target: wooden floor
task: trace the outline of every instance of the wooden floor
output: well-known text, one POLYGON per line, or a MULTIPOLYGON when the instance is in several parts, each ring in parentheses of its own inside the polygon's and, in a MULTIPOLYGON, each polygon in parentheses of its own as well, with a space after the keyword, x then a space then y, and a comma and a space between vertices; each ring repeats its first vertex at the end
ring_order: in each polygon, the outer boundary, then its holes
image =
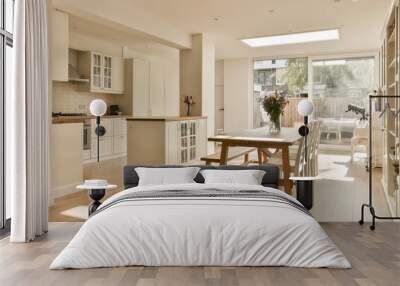
POLYGON ((166 285, 170 286, 189 285, 225 285, 229 286, 296 285, 380 285, 385 286, 400 285, 400 224, 388 222, 378 223, 376 232, 369 231, 368 225, 360 226, 355 223, 323 223, 322 225, 332 239, 344 253, 354 267, 348 270, 336 269, 312 269, 277 267, 132 267, 100 269, 72 270, 48 270, 49 264, 68 242, 80 227, 82 223, 50 223, 49 233, 30 244, 10 244, 7 239, 0 240, 0 285, 4 286, 35 285, 69 286, 80 285, 129 285, 145 286, 166 285))

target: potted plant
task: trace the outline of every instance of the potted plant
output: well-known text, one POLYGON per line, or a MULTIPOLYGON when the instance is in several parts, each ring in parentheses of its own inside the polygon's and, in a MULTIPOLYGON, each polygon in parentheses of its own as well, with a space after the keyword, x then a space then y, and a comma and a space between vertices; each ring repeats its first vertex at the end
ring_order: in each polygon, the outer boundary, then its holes
POLYGON ((284 112, 284 109, 288 102, 287 98, 281 93, 276 90, 273 94, 267 95, 263 100, 263 107, 265 111, 269 116, 270 120, 270 134, 279 134, 281 130, 281 116, 284 112))

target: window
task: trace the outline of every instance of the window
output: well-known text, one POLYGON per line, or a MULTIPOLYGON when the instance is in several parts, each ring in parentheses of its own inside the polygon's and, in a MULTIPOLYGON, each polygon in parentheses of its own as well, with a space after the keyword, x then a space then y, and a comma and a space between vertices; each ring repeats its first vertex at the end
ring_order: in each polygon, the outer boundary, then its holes
POLYGON ((312 99, 315 105, 313 116, 322 121, 321 132, 321 143, 332 144, 349 144, 352 137, 354 128, 363 124, 360 121, 360 116, 350 112, 346 112, 349 104, 356 105, 368 109, 368 93, 374 86, 374 57, 366 58, 313 60, 311 64, 312 68, 312 99))
POLYGON ((9 93, 11 93, 11 78, 13 66, 13 59, 12 55, 14 24, 13 26, 14 18, 14 0, 0 0, 0 99, 1 97, 0 104, 0 228, 4 229, 6 225, 8 226, 7 222, 10 216, 10 195, 6 193, 4 175, 5 170, 4 165, 4 158, 5 150, 4 152, 5 132, 5 101, 9 93))
MULTIPOLYGON (((253 107, 253 124, 254 128, 264 126, 268 121, 268 117, 262 107, 262 101, 265 93, 277 91, 281 92, 289 97, 289 105, 296 105, 298 96, 302 93, 307 93, 308 83, 308 58, 293 58, 291 59, 261 60, 254 61, 253 69, 254 71, 253 98, 254 102, 253 107)), ((297 118, 286 118, 284 123, 288 126, 293 126, 296 122, 297 118)))

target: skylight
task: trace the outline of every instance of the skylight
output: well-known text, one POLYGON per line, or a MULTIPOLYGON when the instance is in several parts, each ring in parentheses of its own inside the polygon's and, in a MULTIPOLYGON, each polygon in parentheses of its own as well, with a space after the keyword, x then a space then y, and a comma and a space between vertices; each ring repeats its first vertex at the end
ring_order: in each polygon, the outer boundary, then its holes
POLYGON ((284 45, 300 43, 305 43, 322 41, 337 40, 339 39, 339 29, 333 29, 329 30, 325 30, 299 33, 270 36, 250 38, 240 40, 251 47, 260 47, 269 46, 284 45))

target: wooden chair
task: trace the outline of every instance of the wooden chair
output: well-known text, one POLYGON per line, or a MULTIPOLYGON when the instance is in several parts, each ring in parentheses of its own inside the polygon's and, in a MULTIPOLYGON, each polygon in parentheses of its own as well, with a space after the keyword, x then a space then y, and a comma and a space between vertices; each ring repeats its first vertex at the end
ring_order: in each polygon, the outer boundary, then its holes
POLYGON ((364 127, 364 128, 357 127, 355 128, 354 129, 353 136, 351 139, 351 162, 353 162, 353 160, 355 148, 356 147, 360 145, 365 147, 368 155, 369 143, 369 139, 368 141, 369 133, 368 135, 369 129, 364 127))
MULTIPOLYGON (((307 138, 307 160, 304 159, 306 155, 304 151, 304 138, 300 140, 298 145, 291 148, 289 153, 290 159, 291 171, 294 176, 316 176, 318 173, 318 150, 320 139, 320 133, 321 121, 312 121, 309 125, 310 132, 307 138)), ((260 149, 259 152, 262 152, 264 156, 268 158, 266 162, 280 166, 282 165, 281 156, 281 152, 275 153, 271 153, 270 150, 260 149)))

